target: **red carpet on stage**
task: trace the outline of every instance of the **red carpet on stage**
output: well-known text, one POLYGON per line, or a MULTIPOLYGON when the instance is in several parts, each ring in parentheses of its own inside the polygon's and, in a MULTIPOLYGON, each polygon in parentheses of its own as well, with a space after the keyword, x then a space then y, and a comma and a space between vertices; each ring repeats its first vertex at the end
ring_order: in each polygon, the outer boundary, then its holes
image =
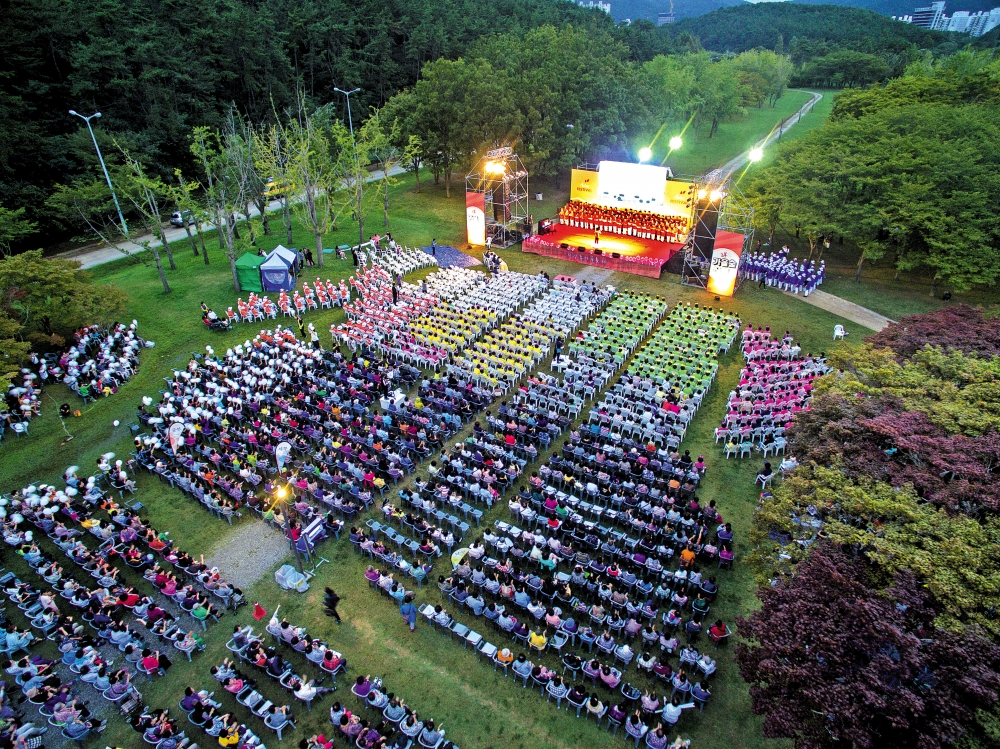
POLYGON ((555 224, 549 232, 541 236, 535 235, 524 240, 521 247, 524 252, 573 261, 580 263, 659 279, 663 267, 684 245, 607 233, 602 233, 597 249, 602 250, 600 255, 595 253, 594 232, 561 224, 555 224), (584 252, 577 251, 579 247, 584 247, 584 252), (616 259, 612 253, 616 253, 620 256, 616 259))

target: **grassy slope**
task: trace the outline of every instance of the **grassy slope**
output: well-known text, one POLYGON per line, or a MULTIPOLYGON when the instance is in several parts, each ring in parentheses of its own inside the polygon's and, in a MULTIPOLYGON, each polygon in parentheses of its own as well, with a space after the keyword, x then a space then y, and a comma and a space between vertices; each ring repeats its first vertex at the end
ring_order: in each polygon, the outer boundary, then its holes
MULTIPOLYGON (((602 747, 623 744, 539 700, 475 660, 475 655, 422 626, 412 636, 404 629, 391 603, 370 591, 361 576, 366 564, 344 540, 326 543, 321 552, 329 559, 307 596, 293 596, 282 592, 267 578, 247 592, 270 610, 281 603, 282 613, 348 654, 352 674, 373 673, 385 675, 391 688, 424 713, 445 722, 450 737, 464 747, 602 747), (348 623, 339 628, 319 612, 323 585, 334 585, 344 600, 341 611, 348 623)), ((67 424, 77 438, 66 444, 55 415, 55 404, 47 401, 43 415, 32 424, 32 437, 4 442, 0 464, 0 490, 12 490, 30 480, 55 480, 65 466, 75 461, 88 471, 101 452, 111 449, 122 455, 129 453, 130 439, 125 426, 142 394, 155 394, 168 367, 184 365, 189 352, 209 344, 218 349, 251 336, 257 329, 245 325, 227 337, 206 332, 197 318, 201 299, 220 310, 234 301, 228 269, 216 250, 209 270, 187 252, 178 251, 179 269, 170 275, 175 291, 168 297, 159 292, 154 270, 121 262, 99 269, 99 280, 122 285, 132 293, 130 313, 140 320, 140 331, 158 344, 144 353, 140 372, 116 396, 88 407, 83 417, 67 424), (113 418, 123 423, 115 430, 113 418)), ((698 415, 684 446, 695 454, 705 453, 710 466, 701 499, 715 499, 736 529, 738 539, 746 536, 756 496, 751 480, 760 461, 725 461, 712 441, 712 430, 722 416, 726 394, 736 381, 741 363, 736 348, 724 359, 717 384, 698 415)), ((775 745, 760 738, 760 721, 750 713, 748 693, 728 653, 722 652, 712 702, 704 714, 686 713, 680 725, 681 733, 692 738, 696 747, 758 747, 775 745)), ((207 554, 224 541, 231 529, 176 491, 145 475, 139 477, 140 493, 153 525, 167 529, 187 551, 207 554)), ((808 351, 827 347, 835 317, 782 295, 749 287, 723 304, 747 321, 792 330, 808 351)), ((459 241, 463 230, 460 194, 445 201, 442 188, 428 186, 421 197, 409 193, 410 177, 396 191, 393 234, 408 243, 459 241)), ((178 658, 169 678, 143 686, 148 705, 174 706, 185 685, 212 686, 208 668, 225 655, 224 643, 234 622, 251 622, 247 608, 208 631, 209 650, 190 663, 178 658)), ((751 576, 738 564, 734 572, 721 575, 722 592, 712 612, 728 620, 755 607, 751 576)), ((655 280, 619 275, 610 280, 623 287, 660 294, 670 301, 711 302, 704 293, 678 286, 675 277, 655 280)), ((511 249, 502 253, 513 270, 577 273, 581 266, 538 259, 511 249)), ((326 726, 328 699, 309 714, 297 709, 301 726, 281 743, 288 747, 326 726)), ((116 720, 98 744, 133 746, 137 738, 116 720)), ((274 736, 226 695, 224 701, 275 746, 274 736)), ((324 330, 343 313, 323 312, 309 317, 324 330)), ((547 205, 557 205, 566 195, 541 182, 547 205)), ((326 268, 321 275, 335 278, 351 271, 346 262, 326 268)), ((437 590, 422 589, 417 602, 438 602, 437 590)), ((285 696, 264 683, 268 697, 285 701, 285 696)), ((20 561, 4 550, 5 563, 17 567, 20 561)), ((326 243, 351 238, 347 228, 326 243)), ((486 520, 507 515, 501 505, 486 520)), ((296 244, 308 245, 308 238, 297 233, 296 244)), ((58 400, 65 395, 52 387, 49 392, 58 400)), ((337 697, 351 702, 343 686, 337 697)), ((202 745, 213 743, 194 730, 202 745)), ((435 572, 445 572, 445 563, 440 561, 435 572)), ((275 568, 286 560, 274 559, 275 568)))
MULTIPOLYGON (((677 175, 699 175, 726 162, 746 150, 777 127, 782 120, 792 115, 809 100, 810 95, 804 91, 789 90, 779 99, 775 107, 749 108, 746 117, 721 124, 713 137, 709 138, 709 123, 704 124, 697 136, 692 127, 683 134, 684 145, 665 162, 677 175)), ((667 154, 669 138, 677 133, 663 131, 657 139, 653 147, 654 153, 653 163, 659 163, 667 154)))

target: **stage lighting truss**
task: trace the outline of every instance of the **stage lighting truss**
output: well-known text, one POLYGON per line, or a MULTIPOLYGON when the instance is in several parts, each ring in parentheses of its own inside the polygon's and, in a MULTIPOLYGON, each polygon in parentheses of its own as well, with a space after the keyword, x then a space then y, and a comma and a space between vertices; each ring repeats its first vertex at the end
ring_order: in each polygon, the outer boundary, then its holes
MULTIPOLYGON (((694 193, 697 198, 692 215, 692 232, 683 249, 685 259, 680 279, 683 285, 707 288, 708 274, 711 267, 711 252, 706 256, 693 239, 698 225, 697 209, 700 204, 718 212, 718 219, 712 236, 714 245, 714 232, 720 230, 739 233, 744 236, 742 252, 746 254, 752 250, 754 235, 754 209, 745 197, 737 184, 720 171, 716 170, 705 175, 694 186, 694 193)), ((739 288, 744 276, 741 263, 734 292, 739 288)))
POLYGON ((493 238, 493 247, 506 247, 521 240, 527 229, 527 224, 530 213, 528 172, 511 146, 505 146, 490 150, 482 155, 473 171, 466 178, 466 192, 483 193, 485 197, 486 235, 493 238))

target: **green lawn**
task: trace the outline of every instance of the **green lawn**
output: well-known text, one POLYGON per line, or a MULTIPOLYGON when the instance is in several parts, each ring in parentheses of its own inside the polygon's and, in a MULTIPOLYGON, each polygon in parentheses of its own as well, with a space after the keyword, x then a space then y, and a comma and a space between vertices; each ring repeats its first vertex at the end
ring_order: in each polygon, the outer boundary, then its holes
MULTIPOLYGON (((370 591, 362 575, 368 561, 355 554, 346 538, 325 543, 320 552, 329 559, 306 596, 283 593, 268 575, 247 592, 270 611, 280 603, 282 613, 348 655, 351 677, 368 673, 386 676, 388 687, 424 714, 443 722, 450 738, 464 748, 625 747, 621 732, 616 740, 497 674, 471 652, 419 623, 416 635, 408 633, 390 602, 370 591), (320 613, 323 586, 332 584, 343 598, 341 628, 320 613)), ((9 491, 33 481, 57 482, 64 467, 76 462, 89 474, 100 454, 110 449, 125 457, 132 443, 127 426, 142 395, 155 395, 170 368, 184 366, 191 351, 202 351, 207 344, 219 350, 253 336, 260 326, 241 326, 228 336, 208 332, 200 322, 198 306, 202 299, 220 311, 235 302, 228 265, 215 248, 209 269, 178 244, 178 270, 168 273, 174 293, 163 295, 154 269, 123 260, 97 269, 98 281, 121 285, 132 297, 127 315, 138 318, 140 333, 158 344, 143 353, 139 373, 115 396, 84 408, 84 415, 65 424, 75 438, 67 443, 56 414, 57 404, 70 395, 59 387, 49 388, 42 415, 31 424, 31 437, 6 440, 0 448, 0 490, 9 491)), ((737 380, 742 361, 736 346, 722 361, 718 381, 694 421, 683 447, 707 456, 709 467, 700 499, 715 499, 726 519, 733 522, 738 541, 745 541, 757 497, 752 478, 761 461, 725 461, 711 434, 723 415, 726 396, 737 380)), ((777 747, 760 736, 760 720, 749 712, 749 695, 727 650, 721 650, 712 700, 704 713, 686 712, 678 729, 697 749, 777 747)), ((460 191, 446 201, 442 186, 426 185, 420 196, 413 195, 410 175, 393 192, 392 234, 408 244, 462 242, 464 213, 460 191)), ((830 335, 837 318, 793 298, 749 285, 721 306, 756 324, 791 330, 807 352, 858 343, 832 343, 830 335)), ((138 477, 141 497, 153 526, 168 530, 183 549, 207 555, 226 542, 233 530, 177 491, 144 474, 138 477)), ((175 708, 184 686, 214 687, 208 669, 226 654, 224 644, 235 623, 251 623, 248 607, 208 629, 208 649, 189 664, 178 656, 168 678, 141 685, 148 705, 175 708)), ((738 563, 734 571, 720 574, 721 593, 711 613, 729 622, 757 606, 751 573, 738 563)), ((616 274, 607 281, 623 288, 660 294, 668 300, 715 304, 706 293, 680 286, 673 275, 659 280, 616 274)), ((582 266, 546 260, 512 249, 501 252, 513 271, 579 274, 582 266)), ((298 709, 299 727, 280 744, 287 747, 327 727, 328 697, 310 713, 298 709)), ((121 721, 115 721, 93 746, 140 746, 139 740, 121 721)), ((537 219, 566 198, 559 186, 541 181, 532 186, 545 192, 545 201, 534 209, 537 219)), ((226 694, 223 701, 275 747, 274 735, 226 694)), ((322 331, 342 317, 340 310, 308 314, 322 331)), ((335 279, 351 272, 350 262, 331 262, 320 274, 335 279)), ((20 560, 4 548, 4 564, 34 579, 20 560)), ((424 586, 417 603, 441 601, 437 588, 424 586)), ((260 677, 268 698, 293 701, 260 677)), ((328 238, 327 245, 352 238, 350 226, 328 238)), ((499 503, 485 521, 507 517, 506 503, 499 503)), ((336 697, 354 706, 344 680, 336 697)), ((215 744, 194 728, 192 733, 202 747, 215 744)), ((641 688, 651 684, 632 669, 629 674, 641 688)), ((299 231, 294 242, 303 247, 312 243, 299 231)), ((498 637, 477 624, 477 629, 499 645, 498 637)), ((372 214, 368 219, 370 232, 382 224, 372 214)), ((235 527, 259 522, 244 516, 235 527)), ((446 562, 438 562, 434 574, 446 572, 446 562)), ((543 661, 554 668, 557 660, 547 655, 543 661)), ((129 569, 124 578, 141 584, 129 569)), ((737 559, 747 550, 738 542, 737 559)), ((274 559, 274 568, 288 560, 274 559)), ((459 615, 471 627, 469 615, 459 615)))
MULTIPOLYGON (((683 147, 667 158, 666 163, 676 175, 700 175, 732 159, 774 130, 782 120, 794 114, 811 97, 807 91, 789 90, 778 101, 775 107, 750 108, 745 116, 721 123, 715 135, 709 138, 709 123, 703 125, 697 135, 691 126, 683 135, 683 147)), ((673 133, 663 132, 653 146, 654 154, 653 163, 659 163, 667 154, 668 142, 673 133)), ((801 124, 805 125, 813 119, 813 115, 808 115, 801 124)), ((796 124, 790 133, 801 125, 796 124)))

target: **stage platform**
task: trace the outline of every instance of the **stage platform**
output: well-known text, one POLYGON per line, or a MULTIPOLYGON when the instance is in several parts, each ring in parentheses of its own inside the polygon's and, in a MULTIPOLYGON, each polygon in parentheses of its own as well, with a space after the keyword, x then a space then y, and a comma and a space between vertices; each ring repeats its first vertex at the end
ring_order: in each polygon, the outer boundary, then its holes
POLYGON ((653 278, 659 278, 663 268, 676 253, 684 246, 679 243, 670 243, 606 233, 602 233, 598 246, 595 248, 593 231, 555 223, 547 234, 526 238, 522 244, 522 251, 526 252, 653 278), (595 253, 595 249, 600 249, 600 254, 595 253))

